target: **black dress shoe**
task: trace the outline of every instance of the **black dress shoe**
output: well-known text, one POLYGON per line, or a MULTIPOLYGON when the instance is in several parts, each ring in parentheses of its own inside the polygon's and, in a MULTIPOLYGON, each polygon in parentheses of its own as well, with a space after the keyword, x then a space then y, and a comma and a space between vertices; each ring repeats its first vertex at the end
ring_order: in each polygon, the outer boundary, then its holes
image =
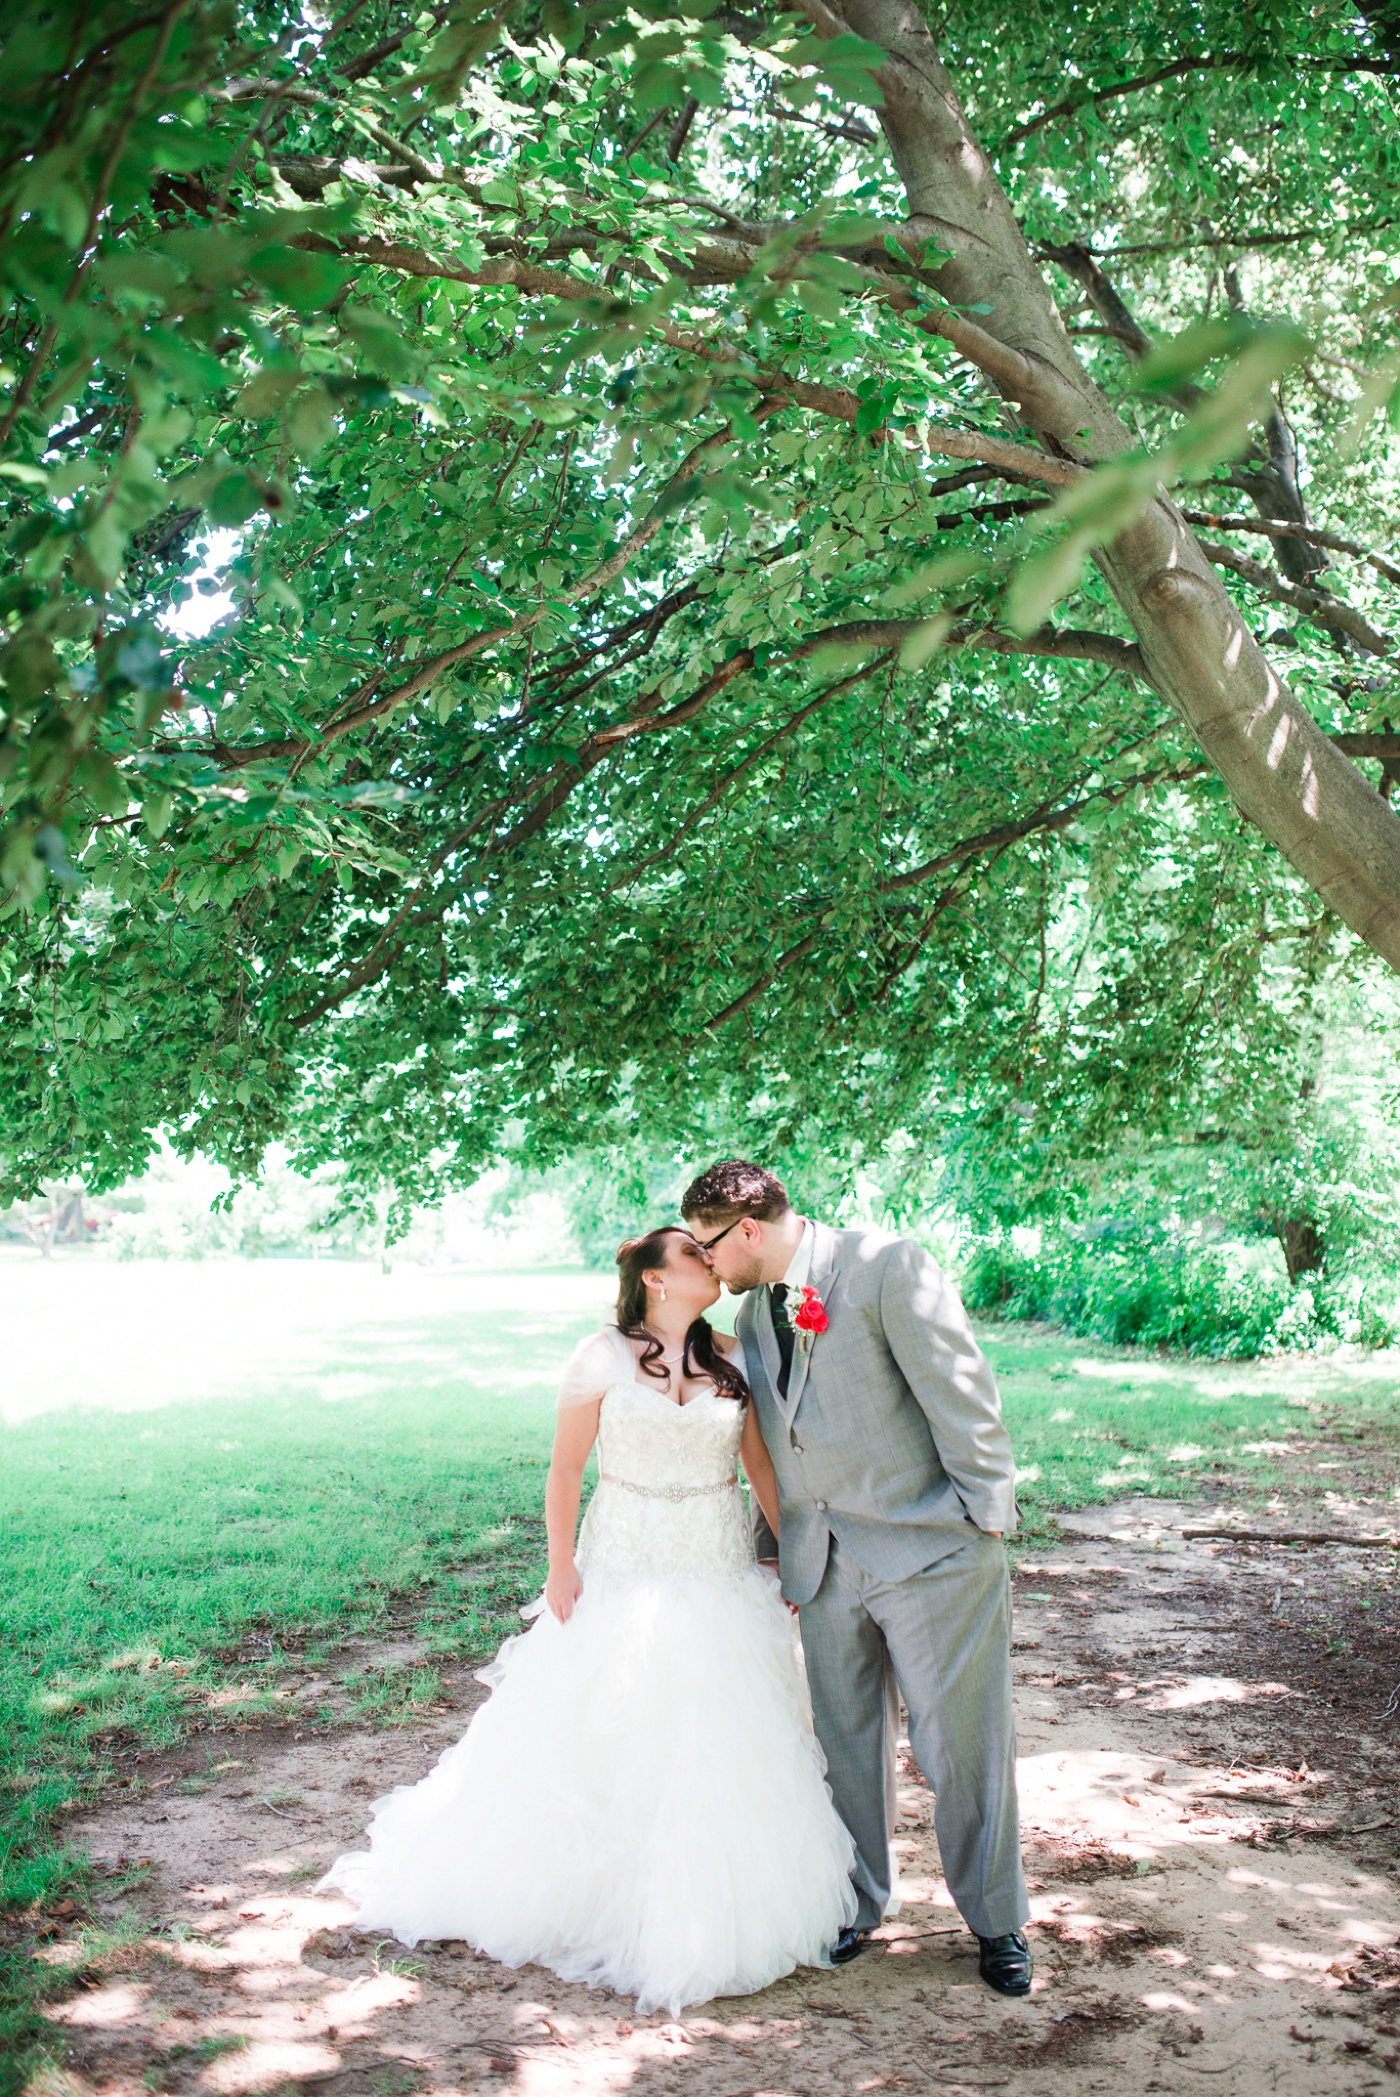
POLYGON ((1032 1961, 1025 1936, 1019 1931, 992 1937, 978 1937, 981 1953, 979 1963, 979 1976, 998 1993, 1011 1997, 1025 1996, 1031 1991, 1032 1961))
POLYGON ((867 1946, 869 1930, 846 1925, 841 1929, 829 1955, 833 1966, 840 1966, 849 1963, 861 1954, 867 1946))

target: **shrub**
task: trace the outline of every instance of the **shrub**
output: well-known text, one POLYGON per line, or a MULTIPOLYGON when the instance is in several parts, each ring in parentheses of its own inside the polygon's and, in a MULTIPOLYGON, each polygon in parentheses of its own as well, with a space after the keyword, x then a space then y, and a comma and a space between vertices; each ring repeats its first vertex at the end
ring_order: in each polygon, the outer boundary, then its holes
POLYGON ((1293 1289, 1282 1272, 1250 1262, 1249 1255, 1163 1226, 1134 1224, 1078 1234, 1046 1235, 1038 1249, 1023 1249, 1009 1232, 978 1239, 965 1263, 963 1293, 969 1309, 998 1318, 1039 1320, 1112 1343, 1163 1347, 1216 1358, 1251 1357, 1284 1349, 1317 1349, 1343 1341, 1372 1347, 1389 1345, 1398 1332, 1365 1283, 1356 1277, 1293 1289))

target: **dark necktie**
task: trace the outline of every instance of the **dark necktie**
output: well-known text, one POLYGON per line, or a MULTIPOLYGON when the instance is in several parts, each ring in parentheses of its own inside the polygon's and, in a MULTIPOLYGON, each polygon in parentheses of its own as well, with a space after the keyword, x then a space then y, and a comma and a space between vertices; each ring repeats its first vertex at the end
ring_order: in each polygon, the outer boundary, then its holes
POLYGON ((772 1320, 780 1357, 778 1388, 780 1396, 785 1398, 788 1390, 795 1343, 794 1331, 787 1306, 788 1284, 778 1282, 770 1287, 770 1301, 772 1320))

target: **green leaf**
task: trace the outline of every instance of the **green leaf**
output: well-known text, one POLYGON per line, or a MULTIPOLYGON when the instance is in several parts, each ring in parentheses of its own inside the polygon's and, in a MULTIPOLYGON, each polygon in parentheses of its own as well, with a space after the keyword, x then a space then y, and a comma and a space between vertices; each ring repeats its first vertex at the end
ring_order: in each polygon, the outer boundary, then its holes
POLYGON ((303 382, 304 372, 297 366, 277 366, 257 372, 243 387, 233 403, 234 413, 252 419, 262 419, 278 413, 290 393, 303 382))
POLYGON ((149 793, 144 797, 142 805, 142 821, 147 834, 157 841, 163 837, 168 827, 173 809, 173 797, 168 791, 158 790, 149 793))
POLYGON ((804 276, 794 284, 793 289, 799 305, 813 318, 825 322, 833 322, 839 319, 844 309, 844 300, 834 287, 815 281, 809 276, 804 276))
POLYGON ((231 375, 218 359, 168 329, 151 328, 143 338, 143 347, 153 363, 174 381, 177 391, 196 399, 219 391, 230 383, 231 375))
POLYGON ((946 638, 954 623, 953 614, 944 612, 937 614, 916 626, 900 646, 899 661, 901 669, 909 671, 921 669, 946 638))
MULTIPOLYGON (((83 885, 83 877, 72 865, 66 840, 61 830, 55 824, 45 824, 33 834, 31 850, 35 864, 44 867, 64 887, 75 890, 83 885)), ((39 884, 28 884, 31 896, 39 884)))
POLYGON ((30 709, 59 682, 60 671, 59 659, 51 643, 40 634, 22 633, 0 651, 0 675, 14 705, 25 710, 30 709))
POLYGON ((99 282, 117 291, 135 291, 166 303, 173 298, 181 283, 181 273, 172 260, 158 253, 132 248, 105 252, 94 265, 94 277, 99 282))
POLYGON ((392 376, 405 376, 415 368, 417 360, 404 339, 401 327, 396 319, 376 308, 348 301, 341 309, 339 317, 340 326, 376 371, 392 376))
POLYGON ((880 46, 850 32, 814 45, 811 41, 803 46, 802 57, 824 75, 837 91, 852 101, 871 107, 882 107, 885 99, 882 87, 874 77, 888 62, 888 53, 880 46))
POLYGON ((1014 633, 1027 635, 1037 630, 1045 621, 1054 604, 1078 582, 1088 550, 1084 536, 1070 534, 1024 561, 1018 568, 1007 591, 1004 613, 1007 624, 1014 633))
POLYGON ((164 236, 163 248, 202 285, 218 289, 232 286, 244 278, 254 243, 245 235, 218 228, 180 228, 164 236))
POLYGON ((103 750, 89 750, 77 760, 74 775, 78 786, 92 806, 103 814, 119 816, 128 812, 131 796, 127 783, 112 758, 103 750))
POLYGON ((1174 337, 1159 341, 1137 366, 1132 380, 1138 390, 1147 393, 1167 393, 1177 390, 1216 359, 1237 354, 1259 333, 1259 326, 1242 315, 1230 314, 1189 328, 1174 337))
MULTIPOLYGON (((882 244, 889 246, 891 237, 885 234, 882 220, 864 215, 837 213, 826 221, 821 230, 821 244, 825 247, 863 247, 882 244)), ((903 259, 903 251, 895 242, 895 250, 903 259)))
POLYGON ((292 399, 287 419, 288 436, 295 450, 305 459, 314 458, 330 440, 336 430, 334 404, 324 386, 317 385, 298 392, 292 399))
POLYGON ((299 313, 312 313, 330 304, 351 280, 353 272, 328 255, 291 249, 278 245, 260 248, 250 257, 248 266, 252 275, 281 301, 299 313))
POLYGON ((210 490, 205 503, 206 513, 211 523, 217 526, 235 526, 245 522, 264 506, 265 492, 263 485, 245 469, 237 468, 221 476, 210 490))
POLYGON ((956 587, 985 572, 989 564, 986 556, 960 547, 920 566, 910 577, 886 590, 884 601, 893 609, 915 603, 938 590, 956 587))

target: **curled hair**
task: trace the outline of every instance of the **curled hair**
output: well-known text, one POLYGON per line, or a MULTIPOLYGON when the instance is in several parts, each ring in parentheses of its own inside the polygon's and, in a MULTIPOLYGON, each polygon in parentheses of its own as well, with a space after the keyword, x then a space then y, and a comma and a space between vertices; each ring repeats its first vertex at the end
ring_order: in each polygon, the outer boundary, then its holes
MULTIPOLYGON (((659 1365, 663 1351, 661 1340, 646 1326, 647 1294, 643 1274, 664 1265, 669 1235, 688 1236, 678 1225, 662 1226, 621 1245, 615 1257, 620 1277, 616 1317, 618 1329, 627 1337, 644 1343, 638 1373, 669 1383, 669 1372, 659 1365)), ((718 1348, 712 1327, 704 1317, 696 1317, 686 1333, 680 1376, 695 1375, 710 1379, 722 1395, 747 1405, 751 1393, 743 1376, 718 1348)))
POLYGON ((693 1216, 715 1224, 728 1224, 746 1216, 762 1221, 770 1221, 790 1211, 791 1204, 784 1185, 775 1175, 746 1160, 727 1160, 714 1163, 687 1188, 681 1202, 681 1214, 689 1221, 693 1216))

